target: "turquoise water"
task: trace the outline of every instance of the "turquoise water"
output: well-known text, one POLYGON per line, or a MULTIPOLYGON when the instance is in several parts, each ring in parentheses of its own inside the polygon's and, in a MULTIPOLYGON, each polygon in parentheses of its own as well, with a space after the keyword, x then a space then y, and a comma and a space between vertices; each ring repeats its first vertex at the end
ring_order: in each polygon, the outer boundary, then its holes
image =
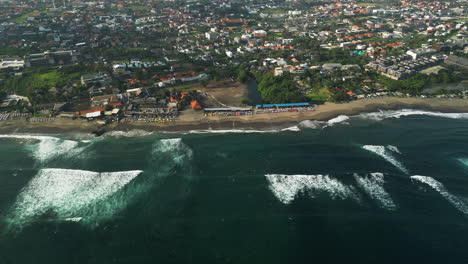
POLYGON ((343 116, 328 122, 304 122, 288 131, 279 132, 223 133, 162 134, 138 132, 116 133, 95 139, 87 135, 62 136, 46 135, 0 135, 0 263, 338 263, 466 263, 468 259, 466 239, 468 232, 468 114, 445 114, 416 111, 386 111, 348 118, 343 116))

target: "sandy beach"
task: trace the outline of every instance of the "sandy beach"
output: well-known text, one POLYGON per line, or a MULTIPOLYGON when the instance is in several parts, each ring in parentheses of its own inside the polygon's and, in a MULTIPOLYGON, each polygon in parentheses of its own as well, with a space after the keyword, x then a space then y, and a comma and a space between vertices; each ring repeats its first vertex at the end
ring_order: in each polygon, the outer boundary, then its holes
POLYGON ((93 122, 89 122, 85 120, 73 120, 65 118, 56 118, 54 122, 46 123, 31 123, 24 120, 16 121, 7 121, 0 124, 0 133, 45 133, 50 134, 73 133, 89 133, 100 130, 109 131, 128 131, 136 129, 148 131, 175 132, 185 132, 194 130, 237 129, 255 129, 268 130, 279 129, 293 126, 304 120, 316 120, 325 121, 341 115, 346 115, 350 116, 365 112, 372 112, 380 110, 417 109, 441 112, 468 112, 468 100, 458 99, 441 99, 431 98, 427 99, 417 98, 406 98, 386 97, 384 98, 366 99, 358 100, 347 103, 327 103, 317 106, 315 111, 303 112, 266 113, 247 116, 219 117, 204 117, 203 112, 187 111, 183 111, 177 121, 169 123, 148 123, 142 122, 122 123, 103 126, 93 122))

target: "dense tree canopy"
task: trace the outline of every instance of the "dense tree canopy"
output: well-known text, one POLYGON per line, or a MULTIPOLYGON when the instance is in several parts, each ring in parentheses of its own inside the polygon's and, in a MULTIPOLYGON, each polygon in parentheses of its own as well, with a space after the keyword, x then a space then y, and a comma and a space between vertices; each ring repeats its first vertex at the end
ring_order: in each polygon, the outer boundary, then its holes
POLYGON ((267 73, 260 77, 260 81, 258 87, 260 93, 264 102, 267 103, 287 103, 298 102, 306 100, 306 99, 295 86, 294 82, 291 81, 287 74, 280 76, 274 76, 270 73, 267 73))

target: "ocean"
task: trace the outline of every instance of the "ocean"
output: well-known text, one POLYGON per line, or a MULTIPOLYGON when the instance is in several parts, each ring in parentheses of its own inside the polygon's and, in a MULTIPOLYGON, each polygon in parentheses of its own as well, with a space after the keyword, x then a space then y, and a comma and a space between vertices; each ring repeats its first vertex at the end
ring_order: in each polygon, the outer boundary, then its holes
POLYGON ((327 122, 305 121, 292 128, 272 130, 192 131, 188 133, 151 133, 142 131, 112 132, 97 138, 87 135, 0 135, 0 264, 17 263, 331 263, 468 263, 468 114, 460 113, 445 114, 416 110, 370 112, 352 117, 340 116, 327 122))

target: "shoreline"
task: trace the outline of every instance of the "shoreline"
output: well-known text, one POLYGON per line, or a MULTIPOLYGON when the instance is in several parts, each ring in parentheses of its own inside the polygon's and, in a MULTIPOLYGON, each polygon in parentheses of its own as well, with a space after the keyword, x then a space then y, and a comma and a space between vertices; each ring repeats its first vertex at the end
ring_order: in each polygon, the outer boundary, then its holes
POLYGON ((279 130, 298 125, 300 121, 309 120, 326 121, 341 115, 350 116, 383 110, 415 109, 446 113, 455 113, 468 112, 468 100, 464 99, 412 98, 384 97, 385 98, 363 99, 357 100, 346 103, 326 103, 315 107, 316 111, 301 112, 265 113, 248 116, 214 117, 205 118, 202 114, 186 117, 183 112, 181 117, 173 123, 145 123, 141 122, 113 124, 105 126, 83 120, 58 119, 58 121, 50 123, 31 123, 24 120, 16 120, 0 122, 0 134, 27 133, 52 134, 91 133, 100 130, 107 132, 116 131, 127 132, 133 130, 141 130, 149 132, 158 132, 181 133, 204 130, 231 130, 235 129, 242 130, 279 130))

